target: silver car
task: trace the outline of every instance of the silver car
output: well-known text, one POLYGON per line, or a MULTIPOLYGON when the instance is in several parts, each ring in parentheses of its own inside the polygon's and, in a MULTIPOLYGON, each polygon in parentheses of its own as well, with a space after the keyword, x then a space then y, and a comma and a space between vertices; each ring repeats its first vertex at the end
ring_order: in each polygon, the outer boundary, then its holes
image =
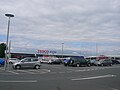
POLYGON ((8 64, 12 64, 20 61, 19 59, 15 58, 9 58, 8 62, 10 63, 8 64))
POLYGON ((109 59, 103 59, 105 60, 101 60, 95 61, 95 65, 100 66, 112 66, 112 61, 109 59))
POLYGON ((39 69, 41 65, 40 66, 40 61, 36 58, 25 58, 23 59, 19 62, 14 63, 12 66, 14 69, 29 68, 32 68, 39 69))

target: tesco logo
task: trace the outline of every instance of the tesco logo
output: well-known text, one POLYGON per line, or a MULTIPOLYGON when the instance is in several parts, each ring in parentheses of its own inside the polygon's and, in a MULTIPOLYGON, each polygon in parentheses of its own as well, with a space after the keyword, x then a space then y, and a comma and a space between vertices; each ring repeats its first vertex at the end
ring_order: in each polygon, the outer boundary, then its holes
POLYGON ((46 50, 38 50, 38 53, 46 53, 44 54, 53 53, 51 54, 58 53, 56 51, 52 51, 46 50))

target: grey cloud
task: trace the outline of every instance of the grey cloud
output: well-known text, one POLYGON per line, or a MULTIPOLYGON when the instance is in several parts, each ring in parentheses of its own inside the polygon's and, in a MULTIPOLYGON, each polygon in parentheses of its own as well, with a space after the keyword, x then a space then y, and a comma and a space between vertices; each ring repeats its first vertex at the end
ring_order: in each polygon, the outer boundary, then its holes
MULTIPOLYGON (((95 42, 119 42, 120 36, 119 37, 120 31, 119 33, 120 27, 120 19, 119 21, 120 13, 119 9, 120 7, 120 1, 118 0, 86 0, 57 0, 23 0, 16 0, 18 1, 11 0, 11 2, 8 2, 8 0, 5 0, 0 2, 0 9, 3 13, 10 12, 15 14, 15 18, 13 20, 12 18, 11 33, 11 39, 13 39, 14 43, 20 42, 21 44, 19 44, 22 48, 26 47, 21 45, 23 44, 27 44, 24 42, 28 42, 30 46, 26 46, 30 47, 35 46, 33 43, 36 41, 40 42, 42 40, 44 41, 59 42, 74 42, 72 41, 81 42, 90 42, 88 41, 95 42)), ((4 35, 7 34, 1 30, 6 30, 5 19, 2 19, 4 26, 0 25, 1 28, 2 26, 2 29, 0 29, 0 34, 1 32, 3 36, 4 35)), ((49 42, 46 46, 42 44, 41 46, 40 45, 36 45, 36 47, 37 48, 42 47, 40 48, 48 48, 46 47, 50 45, 49 42)), ((78 50, 77 49, 79 48, 73 47, 69 47, 68 45, 68 49, 78 50)), ((54 48, 53 44, 52 46, 51 44, 51 48, 54 48)))

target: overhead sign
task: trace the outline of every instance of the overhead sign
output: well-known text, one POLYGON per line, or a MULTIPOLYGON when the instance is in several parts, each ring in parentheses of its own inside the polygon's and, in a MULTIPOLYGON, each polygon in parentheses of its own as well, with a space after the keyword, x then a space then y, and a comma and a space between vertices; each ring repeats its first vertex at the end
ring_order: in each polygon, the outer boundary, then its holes
POLYGON ((53 53, 51 54, 58 53, 56 51, 44 50, 38 50, 38 53, 46 54, 53 53))

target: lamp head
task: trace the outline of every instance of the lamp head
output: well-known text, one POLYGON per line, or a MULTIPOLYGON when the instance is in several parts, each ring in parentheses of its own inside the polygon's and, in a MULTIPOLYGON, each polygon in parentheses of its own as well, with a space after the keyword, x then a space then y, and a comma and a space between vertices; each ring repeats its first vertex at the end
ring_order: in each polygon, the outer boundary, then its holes
POLYGON ((5 16, 10 17, 14 17, 14 15, 12 14, 5 14, 5 16))

